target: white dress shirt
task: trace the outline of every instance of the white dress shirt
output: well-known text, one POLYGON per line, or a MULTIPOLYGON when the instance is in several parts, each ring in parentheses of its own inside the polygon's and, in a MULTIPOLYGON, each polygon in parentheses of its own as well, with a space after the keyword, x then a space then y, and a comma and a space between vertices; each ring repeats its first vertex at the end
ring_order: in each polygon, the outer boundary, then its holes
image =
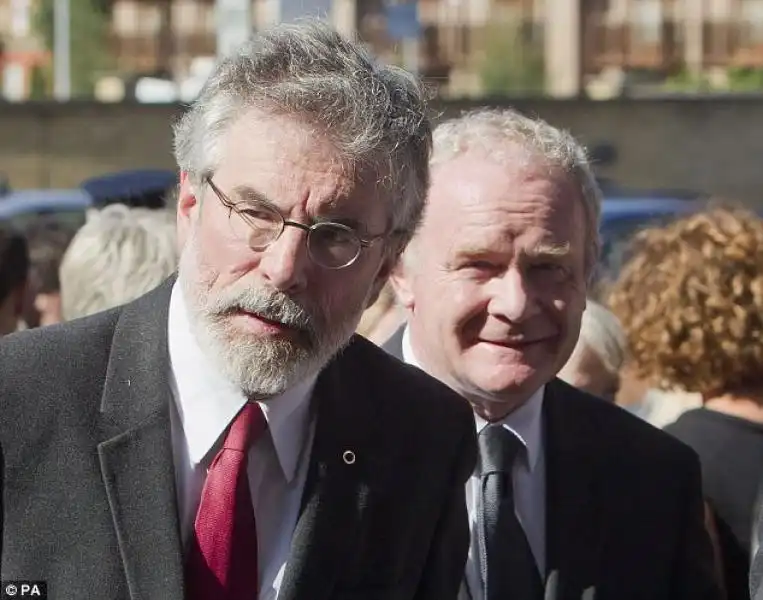
MULTIPOLYGON (((525 533, 542 577, 545 581, 545 567, 546 475, 542 417, 544 388, 540 387, 527 402, 500 421, 503 426, 517 436, 523 443, 527 451, 513 465, 513 483, 516 513, 525 533)), ((478 531, 476 527, 478 510, 481 498, 478 466, 466 485, 466 499, 471 535, 471 542, 465 570, 466 589, 462 591, 461 597, 473 600, 483 600, 483 585, 478 531)), ((404 362, 423 369, 414 356, 410 338, 410 330, 407 326, 403 334, 402 349, 404 362)), ((475 414, 477 434, 489 423, 475 414)))
MULTIPOLYGON (((168 336, 171 369, 170 380, 174 402, 170 412, 177 495, 182 540, 184 548, 192 532, 208 467, 221 445, 223 433, 247 400, 243 393, 221 375, 205 356, 191 330, 181 289, 176 282, 172 292, 169 309, 168 336)), ((276 600, 288 558, 291 540, 298 516, 312 444, 313 426, 309 402, 315 382, 313 378, 278 397, 259 403, 269 424, 266 432, 250 449, 248 457, 248 474, 257 527, 259 583, 259 600, 276 600)))

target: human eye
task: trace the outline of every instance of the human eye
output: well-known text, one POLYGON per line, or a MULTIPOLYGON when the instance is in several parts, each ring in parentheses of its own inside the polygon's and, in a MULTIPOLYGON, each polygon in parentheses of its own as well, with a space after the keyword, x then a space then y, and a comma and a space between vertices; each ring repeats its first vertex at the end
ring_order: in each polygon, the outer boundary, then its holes
POLYGON ((357 244, 357 236, 351 228, 337 224, 328 222, 319 224, 314 230, 313 234, 322 244, 335 245, 357 244))
POLYGON ((567 278, 569 271, 567 267, 559 262, 547 261, 542 261, 537 263, 533 263, 530 267, 531 273, 535 274, 542 277, 551 278, 555 280, 562 280, 567 278))
POLYGON ((270 206, 263 204, 242 203, 237 210, 241 216, 247 220, 259 223, 265 222, 270 223, 278 221, 279 217, 278 213, 270 206))
POLYGON ((492 270, 497 268, 496 264, 488 260, 484 259, 475 259, 473 260, 468 260, 463 263, 462 268, 467 269, 485 271, 492 270))

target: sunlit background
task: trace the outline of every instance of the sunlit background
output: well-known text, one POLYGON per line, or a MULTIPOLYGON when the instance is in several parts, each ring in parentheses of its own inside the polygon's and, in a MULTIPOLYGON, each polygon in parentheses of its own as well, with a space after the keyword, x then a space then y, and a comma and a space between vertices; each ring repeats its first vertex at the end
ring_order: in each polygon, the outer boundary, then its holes
POLYGON ((649 95, 670 92, 748 92, 763 89, 763 0, 426 0, 412 1, 375 0, 0 0, 0 59, 2 66, 2 96, 8 100, 88 98, 111 102, 132 99, 142 102, 165 102, 191 99, 219 53, 223 53, 252 30, 314 14, 328 19, 343 32, 360 36, 378 55, 416 71, 435 82, 442 96, 474 97, 545 93, 554 97, 585 96, 598 99, 629 95, 649 95))
POLYGON ((510 105, 572 131, 590 150, 607 194, 650 196, 677 198, 718 195, 761 206, 763 135, 763 0, 194 0, 0 0, 0 172, 12 188, 76 188, 89 177, 133 168, 174 169, 169 125, 198 92, 216 61, 255 30, 308 15, 323 17, 345 34, 359 38, 380 58, 420 74, 431 90, 434 121, 479 105, 510 105))

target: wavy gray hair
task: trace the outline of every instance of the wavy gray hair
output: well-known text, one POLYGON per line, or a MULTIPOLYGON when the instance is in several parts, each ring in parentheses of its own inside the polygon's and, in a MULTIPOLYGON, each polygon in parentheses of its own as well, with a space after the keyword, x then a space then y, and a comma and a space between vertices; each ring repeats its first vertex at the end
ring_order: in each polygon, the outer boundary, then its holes
POLYGON ((431 149, 431 126, 427 118, 423 91, 414 77, 396 67, 378 65, 361 45, 345 39, 327 25, 317 20, 307 20, 296 24, 282 24, 257 34, 217 66, 197 99, 175 127, 174 149, 178 165, 198 184, 205 177, 213 174, 220 160, 220 141, 242 110, 254 108, 305 120, 332 141, 351 169, 369 169, 390 192, 392 202, 391 227, 401 238, 401 248, 409 240, 421 217, 428 185, 428 161, 431 149))
POLYGON ((528 159, 540 161, 552 169, 558 169, 571 177, 580 193, 584 211, 587 244, 585 254, 586 271, 590 280, 594 276, 600 251, 599 224, 601 208, 601 191, 591 168, 585 149, 567 132, 557 128, 538 118, 529 118, 512 109, 479 109, 442 123, 434 131, 433 149, 430 164, 434 166, 448 161, 473 149, 481 149, 497 160, 501 160, 501 153, 510 149, 507 145, 517 146, 528 153, 528 159))
POLYGON ((85 316, 129 302, 156 287, 176 270, 179 257, 176 242, 176 227, 173 213, 165 209, 131 208, 121 204, 114 204, 88 213, 87 222, 77 231, 65 253, 60 267, 61 303, 63 318, 67 320, 85 316))
POLYGON ((625 333, 617 317, 608 308, 597 302, 588 298, 585 311, 582 316, 581 328, 578 342, 568 362, 574 363, 586 348, 598 356, 608 373, 617 374, 625 363, 627 342, 625 333))

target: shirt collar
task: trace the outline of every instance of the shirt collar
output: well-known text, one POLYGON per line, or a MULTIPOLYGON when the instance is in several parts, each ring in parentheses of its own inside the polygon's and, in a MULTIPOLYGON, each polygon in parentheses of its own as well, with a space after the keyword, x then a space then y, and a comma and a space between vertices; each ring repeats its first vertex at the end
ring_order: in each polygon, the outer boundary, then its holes
POLYGON ((405 325, 402 340, 402 354, 404 362, 423 370, 420 363, 419 363, 414 354, 411 342, 410 326, 405 325))
MULTIPOLYGON (((542 415, 545 386, 541 386, 524 404, 502 419, 499 423, 516 435, 523 443, 527 450, 527 459, 529 471, 532 473, 538 462, 542 446, 542 415)), ((403 333, 402 346, 402 353, 404 361, 410 365, 422 368, 414 355, 410 335, 410 329, 407 325, 403 333)), ((475 413, 475 424, 478 434, 488 423, 475 413)))
MULTIPOLYGON (((527 462, 528 470, 532 473, 537 465, 542 446, 542 414, 545 386, 542 386, 523 404, 498 422, 518 437, 523 443, 527 451, 527 462)), ((475 413, 475 424, 478 433, 489 423, 475 413)))
MULTIPOLYGON (((176 281, 171 294, 168 325, 168 341, 174 399, 183 429, 190 459, 194 466, 202 462, 231 422, 247 401, 246 396, 232 383, 223 376, 206 357, 191 330, 187 309, 180 286, 176 281)), ((315 383, 316 375, 266 402, 257 402, 262 408, 280 465, 287 482, 291 482, 295 475, 304 442, 308 436, 310 418, 309 403, 315 383)))

